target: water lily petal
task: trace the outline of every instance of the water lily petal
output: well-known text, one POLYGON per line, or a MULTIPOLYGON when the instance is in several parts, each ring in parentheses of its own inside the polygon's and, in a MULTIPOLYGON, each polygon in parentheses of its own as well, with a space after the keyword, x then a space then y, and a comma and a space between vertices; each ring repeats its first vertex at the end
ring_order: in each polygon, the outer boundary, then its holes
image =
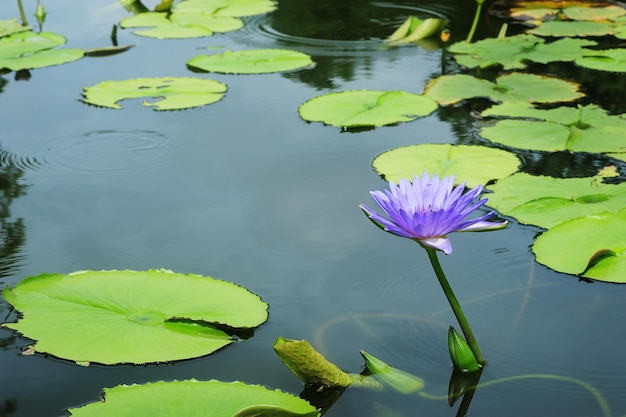
POLYGON ((448 238, 442 237, 434 237, 436 238, 417 239, 423 245, 431 247, 438 250, 443 251, 447 255, 452 253, 452 249, 451 244, 448 238))
POLYGON ((485 231, 498 230, 504 228, 508 225, 508 221, 496 222, 481 221, 476 223, 475 223, 458 230, 460 232, 465 232, 469 231, 476 232, 485 231))

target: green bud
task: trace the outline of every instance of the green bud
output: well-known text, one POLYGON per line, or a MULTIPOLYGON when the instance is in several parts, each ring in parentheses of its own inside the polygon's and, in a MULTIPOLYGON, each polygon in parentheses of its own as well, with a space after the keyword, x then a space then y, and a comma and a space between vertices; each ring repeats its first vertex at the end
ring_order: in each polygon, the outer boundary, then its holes
POLYGON ((36 7, 36 9, 35 16, 37 20, 39 25, 42 26, 45 21, 47 14, 43 6, 39 1, 36 7))
POLYGON ((450 326, 448 333, 448 344, 450 356, 454 366, 458 370, 462 372, 473 372, 478 371, 480 367, 470 347, 464 338, 456 331, 454 327, 450 326))
POLYGON ((394 368, 386 363, 362 350, 360 352, 364 359, 367 367, 377 379, 378 378, 383 385, 404 394, 411 394, 420 390, 424 387, 425 383, 424 380, 405 371, 394 368))

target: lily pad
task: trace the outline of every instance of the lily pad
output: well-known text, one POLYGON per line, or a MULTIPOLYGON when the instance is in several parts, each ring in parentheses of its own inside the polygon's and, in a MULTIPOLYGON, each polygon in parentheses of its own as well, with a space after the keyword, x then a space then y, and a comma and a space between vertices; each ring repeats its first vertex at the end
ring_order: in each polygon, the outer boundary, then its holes
POLYGON ((430 98, 401 91, 358 90, 326 94, 312 99, 301 105, 299 109, 300 116, 305 120, 313 122, 323 122, 329 125, 348 128, 370 126, 376 127, 403 122, 408 122, 429 115, 437 108, 437 103, 430 98))
POLYGON ((147 97, 164 98, 154 102, 144 102, 143 106, 154 106, 156 110, 177 110, 191 108, 206 105, 219 101, 223 96, 228 88, 225 84, 209 79, 187 78, 140 78, 122 81, 105 81, 90 87, 84 88, 84 102, 98 106, 121 109, 121 105, 117 104, 119 100, 147 97))
POLYGON ((17 71, 23 69, 31 69, 57 65, 73 61, 82 58, 85 52, 81 49, 71 49, 67 48, 53 49, 65 44, 65 39, 63 36, 49 32, 45 32, 35 33, 31 31, 19 32, 0 38, 0 69, 6 68, 13 71, 17 71))
POLYGON ((17 19, 9 19, 7 20, 0 20, 0 37, 7 36, 14 33, 32 30, 32 26, 25 26, 20 23, 17 19))
POLYGON ((617 213, 603 213, 581 217, 561 223, 540 235, 536 240, 532 248, 536 256, 537 261, 557 271, 581 276, 585 278, 616 283, 626 283, 626 218, 626 208, 617 213))
POLYGON ((376 157, 373 162, 374 169, 388 181, 398 183, 401 178, 410 179, 425 172, 436 174, 440 177, 454 175, 457 182, 466 180, 467 186, 472 187, 511 175, 518 169, 521 161, 513 154, 503 150, 479 146, 439 144, 419 144, 393 149, 385 152, 376 157))
POLYGON ((522 34, 515 36, 500 38, 488 38, 474 43, 458 42, 450 46, 449 50, 453 53, 456 60, 459 64, 470 68, 478 67, 483 68, 501 64, 505 70, 526 68, 528 61, 545 64, 552 62, 563 61, 567 62, 573 61, 591 51, 583 47, 597 45, 595 41, 568 38, 559 40, 546 44, 544 39, 528 34, 522 34))
POLYGON ((139 30, 132 32, 136 35, 160 39, 176 39, 193 38, 211 36, 216 32, 225 32, 237 30, 243 27, 243 23, 240 19, 225 17, 217 17, 209 14, 178 13, 174 12, 170 14, 163 12, 147 12, 125 18, 120 22, 120 26, 124 28, 130 28, 149 27, 152 29, 139 30))
POLYGON ((566 2, 542 1, 533 0, 525 1, 516 0, 514 1, 507 1, 506 4, 510 9, 509 18, 524 20, 532 19, 535 20, 542 20, 553 19, 558 15, 571 20, 602 20, 623 15, 625 11, 621 6, 605 1, 599 1, 581 0, 583 1, 569 0, 566 2))
POLYGON ((577 178, 557 178, 542 176, 535 176, 524 173, 517 173, 509 177, 501 179, 496 183, 487 187, 491 192, 487 205, 497 210, 502 214, 514 217, 521 223, 534 225, 548 229, 553 227, 562 222, 587 215, 593 215, 605 212, 619 212, 626 204, 626 183, 616 184, 604 184, 599 177, 577 178))
POLYGON ((72 417, 109 417, 166 416, 189 417, 203 415, 214 417, 242 417, 265 416, 288 417, 314 417, 319 415, 318 411, 305 400, 279 390, 270 390, 262 386, 245 384, 241 382, 199 381, 192 379, 188 380, 167 382, 163 381, 141 385, 121 385, 111 388, 105 388, 103 400, 68 410, 72 417))
POLYGON ((199 13, 206 13, 211 14, 217 17, 240 17, 249 16, 271 12, 277 8, 277 3, 272 0, 188 0, 175 4, 174 12, 199 13))
POLYGON ((467 99, 476 98, 487 98, 496 102, 552 103, 576 100, 584 95, 578 91, 578 84, 550 77, 519 73, 513 73, 498 77, 495 83, 463 74, 442 76, 432 80, 425 86, 424 95, 434 99, 442 105, 451 105, 467 99))
POLYGON ((617 48, 615 49, 600 50, 591 52, 575 60, 576 64, 583 67, 601 71, 625 73, 626 71, 626 49, 617 48))
POLYGON ((486 139, 507 146, 523 149, 546 151, 555 151, 566 150, 574 152, 590 152, 595 153, 626 152, 626 145, 624 141, 626 134, 626 117, 622 115, 608 115, 606 111, 595 105, 580 106, 576 108, 572 107, 563 107, 547 110, 534 109, 522 103, 506 103, 486 110, 481 115, 521 118, 526 120, 503 120, 498 122, 493 126, 482 128, 481 135, 486 139))
POLYGON ((3 324, 36 341, 33 347, 35 351, 86 364, 93 362, 104 364, 130 363, 137 364, 172 361, 207 355, 233 342, 233 338, 222 329, 226 326, 236 329, 250 329, 262 324, 267 318, 267 305, 258 296, 235 284, 203 276, 178 274, 167 270, 128 271, 81 271, 69 274, 44 274, 24 279, 12 288, 5 288, 2 294, 5 300, 24 315, 17 322, 3 324))
POLYGON ((611 24, 607 22, 577 21, 551 21, 543 23, 537 27, 529 31, 530 33, 542 36, 559 37, 582 37, 591 36, 598 37, 608 35, 612 33, 613 29, 611 24))
POLYGON ((189 60, 186 64, 190 67, 206 71, 222 73, 259 74, 293 70, 311 66, 313 65, 313 61, 309 55, 297 51, 278 49, 260 49, 256 50, 228 51, 219 54, 207 55, 200 55, 189 60))

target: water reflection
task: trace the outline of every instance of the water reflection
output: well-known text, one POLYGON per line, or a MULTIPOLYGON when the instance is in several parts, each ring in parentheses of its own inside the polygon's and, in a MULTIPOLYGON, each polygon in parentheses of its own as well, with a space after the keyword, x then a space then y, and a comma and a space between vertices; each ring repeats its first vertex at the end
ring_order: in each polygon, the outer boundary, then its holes
POLYGON ((12 275, 18 264, 20 258, 19 253, 21 247, 25 241, 25 230, 23 221, 20 217, 14 220, 10 220, 10 206, 14 199, 19 197, 25 194, 26 185, 19 183, 24 174, 23 170, 15 165, 10 158, 5 158, 6 153, 0 147, 0 278, 12 275))

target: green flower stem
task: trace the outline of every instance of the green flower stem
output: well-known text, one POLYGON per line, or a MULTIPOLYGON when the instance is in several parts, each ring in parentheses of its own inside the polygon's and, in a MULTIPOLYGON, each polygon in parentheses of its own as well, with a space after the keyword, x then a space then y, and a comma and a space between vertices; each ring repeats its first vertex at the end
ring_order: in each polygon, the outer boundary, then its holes
POLYGON ((486 361, 481 352, 473 332, 465 315, 449 283, 444 273, 437 256, 437 250, 430 247, 423 246, 426 250, 436 275, 461 328, 464 335, 477 361, 481 365, 485 365, 486 361))
POLYGON ((17 1, 23 26, 28 26, 28 24, 24 10, 21 0, 19 0, 17 1))
POLYGON ((469 33, 466 40, 467 43, 471 43, 472 40, 476 29, 477 27, 482 8, 482 4, 484 3, 484 0, 476 0, 477 6, 473 22, 469 33))

